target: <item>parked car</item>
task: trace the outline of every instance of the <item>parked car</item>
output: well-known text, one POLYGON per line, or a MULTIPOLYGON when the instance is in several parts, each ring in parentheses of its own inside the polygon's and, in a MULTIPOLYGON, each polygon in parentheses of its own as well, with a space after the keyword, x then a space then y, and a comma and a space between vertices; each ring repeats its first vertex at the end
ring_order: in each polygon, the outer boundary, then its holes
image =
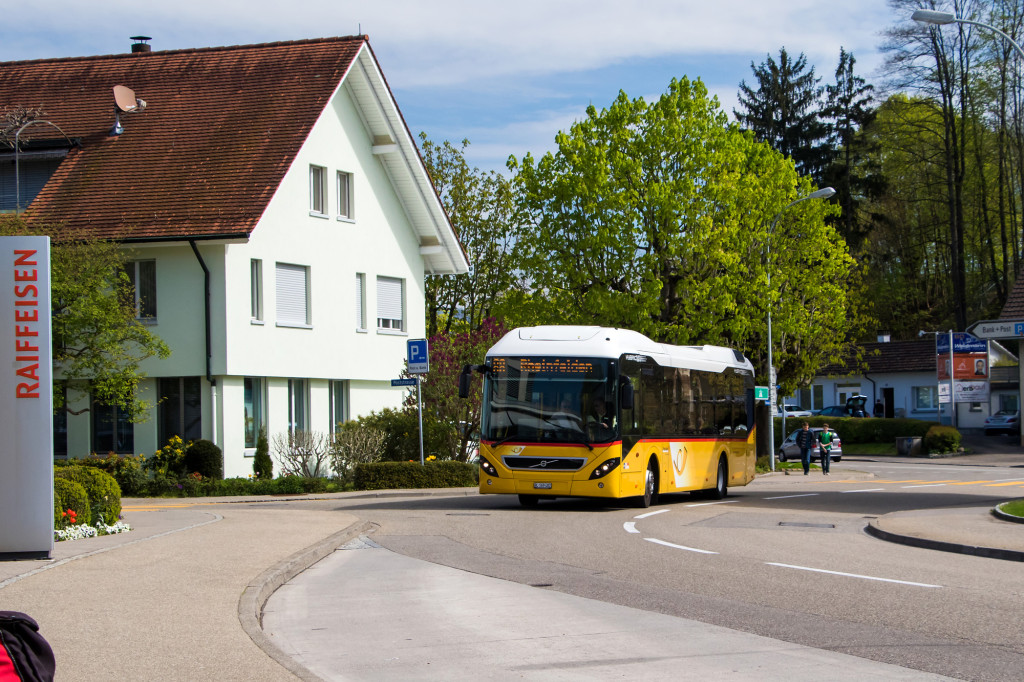
POLYGON ((858 394, 849 397, 846 402, 847 416, 856 417, 867 417, 869 416, 865 408, 868 399, 866 395, 858 394))
POLYGON ((1019 432, 1020 426, 1020 410, 1002 410, 985 419, 984 424, 984 430, 986 435, 990 435, 998 433, 1004 433, 1011 434, 1019 432))
POLYGON ((784 404, 782 410, 784 411, 786 418, 803 417, 808 417, 812 416, 812 412, 801 407, 801 406, 793 404, 784 404))
MULTIPOLYGON (((793 461, 800 461, 800 449, 796 442, 796 436, 800 429, 792 432, 783 442, 778 451, 778 458, 780 462, 793 461)), ((842 458, 841 440, 835 430, 830 428, 829 430, 833 435, 833 447, 831 451, 831 462, 839 462, 842 458)), ((810 431, 814 434, 816 444, 811 451, 811 461, 821 460, 821 451, 818 442, 821 433, 824 429, 820 427, 811 427, 810 431)))
POLYGON ((849 416, 845 405, 835 405, 820 409, 814 412, 812 416, 835 417, 845 417, 849 416))

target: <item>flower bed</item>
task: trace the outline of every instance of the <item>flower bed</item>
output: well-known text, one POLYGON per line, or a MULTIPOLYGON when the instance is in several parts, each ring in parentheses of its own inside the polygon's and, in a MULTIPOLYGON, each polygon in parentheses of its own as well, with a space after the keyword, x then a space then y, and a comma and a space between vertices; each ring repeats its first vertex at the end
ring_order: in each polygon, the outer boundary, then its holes
POLYGON ((61 541, 75 540, 100 536, 127 532, 131 530, 130 525, 122 521, 118 521, 110 527, 101 521, 94 526, 82 524, 73 523, 64 528, 54 530, 54 541, 61 541))

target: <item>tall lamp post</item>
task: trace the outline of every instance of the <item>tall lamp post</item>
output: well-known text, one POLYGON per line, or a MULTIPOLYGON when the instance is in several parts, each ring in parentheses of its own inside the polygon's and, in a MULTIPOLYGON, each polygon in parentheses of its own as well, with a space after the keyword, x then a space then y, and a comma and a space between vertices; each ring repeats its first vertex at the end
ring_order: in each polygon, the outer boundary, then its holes
POLYGON ((911 19, 918 22, 936 25, 944 25, 955 23, 974 25, 990 30, 998 34, 1008 41, 1020 56, 1024 60, 1024 49, 1018 44, 1007 34, 1001 30, 991 25, 985 23, 964 19, 957 17, 952 13, 922 9, 918 9, 912 13, 911 19))
MULTIPOLYGON (((770 470, 775 472, 774 427, 774 409, 776 401, 776 379, 773 362, 773 349, 771 315, 771 305, 769 302, 767 316, 768 369, 770 388, 770 407, 768 432, 770 455, 770 470)), ((776 225, 783 213, 795 205, 804 201, 812 199, 826 199, 832 197, 836 191, 831 187, 825 187, 789 203, 775 215, 770 225, 766 242, 766 257, 768 289, 771 290, 770 242, 776 225)), ((783 409, 783 419, 786 413, 783 409)))

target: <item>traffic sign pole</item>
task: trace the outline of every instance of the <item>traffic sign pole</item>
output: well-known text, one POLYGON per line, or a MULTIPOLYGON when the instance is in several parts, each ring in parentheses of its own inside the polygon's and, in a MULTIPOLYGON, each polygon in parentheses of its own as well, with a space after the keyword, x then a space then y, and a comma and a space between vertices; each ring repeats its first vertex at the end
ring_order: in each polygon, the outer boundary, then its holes
POLYGON ((420 450, 421 466, 425 465, 424 455, 423 438, 422 400, 421 395, 420 379, 418 375, 416 378, 418 408, 419 416, 419 444, 420 450))

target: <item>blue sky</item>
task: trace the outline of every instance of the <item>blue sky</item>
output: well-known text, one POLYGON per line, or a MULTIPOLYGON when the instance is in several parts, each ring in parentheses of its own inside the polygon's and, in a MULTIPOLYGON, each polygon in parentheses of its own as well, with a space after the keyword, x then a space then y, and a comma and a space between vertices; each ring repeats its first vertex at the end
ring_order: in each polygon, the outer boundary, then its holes
POLYGON ((901 20, 883 0, 836 3, 813 0, 703 0, 525 0, 497 2, 486 0, 298 0, 288 3, 253 0, 107 1, 99 4, 70 0, 49 0, 7 8, 0 34, 0 61, 107 54, 129 51, 129 35, 149 35, 155 50, 245 44, 366 33, 412 133, 423 131, 434 141, 470 139, 469 161, 482 169, 503 171, 508 155, 541 154, 553 147, 555 134, 583 116, 587 105, 607 106, 621 89, 632 97, 658 97, 672 77, 700 78, 731 115, 740 80, 752 81, 751 62, 758 64, 784 46, 794 55, 804 52, 824 83, 831 82, 841 45, 856 56, 859 73, 873 82, 882 60, 880 32, 901 20))

